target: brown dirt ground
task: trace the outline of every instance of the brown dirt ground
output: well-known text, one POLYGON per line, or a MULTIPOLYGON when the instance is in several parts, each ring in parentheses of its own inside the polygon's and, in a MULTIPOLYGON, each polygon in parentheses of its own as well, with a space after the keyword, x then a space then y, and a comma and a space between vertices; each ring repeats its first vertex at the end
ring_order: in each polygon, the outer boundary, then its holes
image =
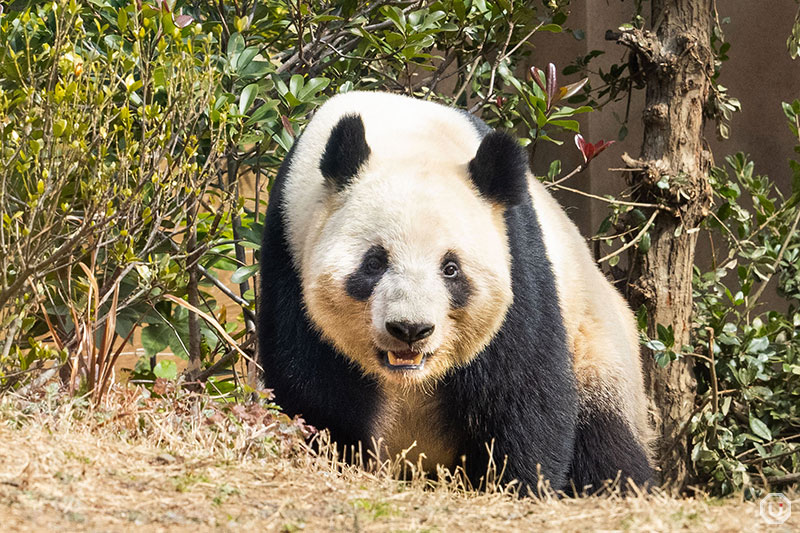
POLYGON ((759 517, 758 504, 733 498, 724 500, 672 498, 664 495, 624 498, 616 496, 574 499, 517 499, 501 493, 489 494, 463 493, 447 487, 426 490, 388 478, 353 469, 338 474, 329 463, 303 452, 268 454, 260 458, 240 452, 249 446, 245 438, 232 453, 202 426, 180 419, 177 433, 167 427, 176 416, 159 408, 152 409, 147 422, 151 427, 148 433, 129 431, 118 420, 125 417, 124 407, 113 418, 89 417, 79 420, 73 414, 20 416, 6 402, 0 406, 0 521, 3 531, 235 531, 429 531, 433 532, 508 531, 796 531, 800 530, 800 498, 793 496, 798 511, 784 526, 767 526, 759 517))

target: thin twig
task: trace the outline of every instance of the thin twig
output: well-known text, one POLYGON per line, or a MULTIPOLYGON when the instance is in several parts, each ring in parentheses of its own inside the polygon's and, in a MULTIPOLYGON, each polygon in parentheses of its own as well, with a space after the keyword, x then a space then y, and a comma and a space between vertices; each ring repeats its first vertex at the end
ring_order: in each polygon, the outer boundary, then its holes
POLYGON ((618 255, 638 242, 650 227, 655 219, 659 212, 658 210, 654 210, 652 214, 644 226, 638 234, 629 242, 620 248, 598 260, 597 263, 601 263, 609 259, 618 255))
MULTIPOLYGON (((799 433, 771 441, 764 444, 767 445, 774 444, 800 438, 800 433, 799 433)), ((735 456, 735 458, 739 460, 745 456, 755 452, 758 450, 755 448, 749 448, 749 449, 735 456)))
POLYGON ((469 70, 468 76, 455 95, 453 99, 453 106, 455 106, 457 102, 463 93, 467 88, 471 82, 477 70, 478 65, 480 61, 483 57, 481 51, 483 50, 481 49, 478 54, 476 58, 473 60, 471 68, 469 70))
POLYGON ((763 281, 756 293, 748 303, 746 310, 748 312, 753 309, 756 303, 763 293, 772 277, 777 270, 778 267, 784 256, 789 243, 794 234, 800 220, 800 209, 798 209, 791 228, 787 233, 782 243, 780 251, 775 261, 773 262, 771 270, 766 280, 763 281))
POLYGON ((214 284, 221 292, 227 296, 237 304, 242 307, 244 314, 255 323, 256 318, 254 313, 248 308, 250 303, 235 293, 228 287, 211 273, 201 265, 197 265, 198 270, 203 276, 214 284))
POLYGON ((557 186, 570 178, 586 169, 588 165, 586 163, 582 163, 565 176, 555 181, 551 182, 545 182, 544 184, 545 188, 549 188, 557 186))
POLYGON ((800 454, 800 447, 783 453, 765 457, 760 457, 743 461, 741 463, 747 464, 751 464, 760 463, 789 456, 797 454, 800 454))
POLYGON ((636 207, 646 207, 669 212, 675 214, 673 209, 666 206, 651 203, 633 202, 626 201, 615 199, 611 199, 596 195, 561 185, 551 185, 551 187, 557 190, 562 190, 580 195, 597 200, 612 204, 622 205, 636 207))
POLYGON ((767 477, 766 479, 767 483, 772 486, 777 485, 786 485, 791 483, 800 482, 800 473, 791 473, 783 476, 767 477))

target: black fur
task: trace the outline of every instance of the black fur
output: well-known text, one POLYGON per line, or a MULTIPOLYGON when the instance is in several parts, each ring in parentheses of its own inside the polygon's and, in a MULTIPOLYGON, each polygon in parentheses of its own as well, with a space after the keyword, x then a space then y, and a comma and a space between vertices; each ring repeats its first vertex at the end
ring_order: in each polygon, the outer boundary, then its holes
POLYGON ((359 301, 365 301, 369 299, 375 287, 378 283, 388 267, 388 256, 386 250, 380 246, 373 246, 366 252, 358 269, 347 277, 345 287, 346 292, 353 298, 359 301))
MULTIPOLYGON (((472 286, 469 280, 462 271, 454 278, 450 278, 444 277, 445 285, 450 295, 450 303, 452 308, 457 309, 465 307, 469 301, 469 298, 472 293, 472 286)), ((451 251, 444 255, 442 262, 442 269, 448 263, 452 261, 460 268, 460 263, 456 253, 451 251)))
POLYGON ((366 141, 364 123, 359 115, 346 115, 339 120, 332 130, 321 159, 319 168, 326 179, 336 190, 343 190, 357 174, 360 168, 366 161, 370 153, 370 149, 366 141))
MULTIPOLYGON (((465 470, 475 486, 482 486, 490 459, 486 445, 493 446, 492 458, 498 473, 505 467, 503 481, 518 480, 525 489, 535 489, 539 480, 538 467, 554 489, 568 489, 570 475, 580 484, 597 484, 608 472, 601 467, 608 461, 624 466, 626 474, 640 480, 645 474, 646 459, 629 434, 610 423, 578 423, 578 396, 557 298, 554 276, 544 248, 541 231, 524 182, 524 152, 508 134, 488 134, 470 168, 482 194, 508 205, 505 216, 512 261, 513 303, 499 332, 485 349, 467 366, 453 369, 437 387, 437 400, 443 411, 444 433, 452 437, 459 456, 466 456, 465 470), (630 457, 631 469, 618 458, 630 457)), ((375 380, 366 377, 315 332, 303 308, 301 287, 286 243, 282 201, 283 185, 295 150, 291 151, 279 171, 267 211, 261 263, 261 303, 259 321, 260 356, 266 386, 274 390, 277 402, 291 415, 302 414, 311 425, 329 428, 333 438, 341 447, 358 446, 369 449, 371 425, 384 398, 375 380)), ((364 297, 369 283, 352 282, 355 296, 364 297)), ((329 140, 325 154, 338 151, 329 140)))
POLYGON ((620 415, 609 411, 602 411, 592 406, 585 406, 580 409, 578 425, 570 477, 577 495, 596 492, 603 488, 603 480, 613 480, 620 474, 621 489, 626 490, 629 486, 627 482, 629 478, 639 487, 645 488, 653 478, 653 472, 645 453, 620 415))
POLYGON ((527 188, 527 180, 528 160, 526 152, 512 136, 507 133, 495 130, 484 137, 475 157, 469 164, 469 170, 471 177, 481 194, 491 200, 508 205, 518 205, 529 199, 527 188))

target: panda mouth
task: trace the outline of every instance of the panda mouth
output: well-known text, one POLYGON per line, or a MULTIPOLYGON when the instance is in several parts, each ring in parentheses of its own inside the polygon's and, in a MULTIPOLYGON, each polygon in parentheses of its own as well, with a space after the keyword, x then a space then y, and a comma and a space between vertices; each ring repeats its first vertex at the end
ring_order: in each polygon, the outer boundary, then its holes
POLYGON ((392 370, 419 370, 423 367, 427 358, 426 354, 420 352, 416 352, 412 350, 396 351, 385 351, 381 350, 380 355, 384 366, 392 370))

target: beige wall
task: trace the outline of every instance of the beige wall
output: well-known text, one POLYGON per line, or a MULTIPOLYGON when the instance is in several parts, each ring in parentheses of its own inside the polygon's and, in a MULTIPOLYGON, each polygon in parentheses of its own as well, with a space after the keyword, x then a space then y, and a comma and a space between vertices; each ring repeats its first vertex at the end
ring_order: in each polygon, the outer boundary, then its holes
MULTIPOLYGON (((718 2, 720 18, 730 17, 731 23, 722 26, 730 45, 729 60, 723 64, 720 82, 742 103, 742 111, 733 116, 731 138, 725 142, 717 140, 713 123, 707 129, 707 137, 717 164, 723 164, 725 155, 741 151, 751 154, 759 174, 770 175, 785 191, 791 186, 787 162, 796 141, 786 126, 780 102, 800 98, 800 60, 790 60, 785 44, 798 6, 794 0, 725 0, 718 2)), ((606 52, 592 62, 593 69, 621 62, 625 51, 620 45, 604 40, 606 30, 614 29, 630 18, 634 3, 611 0, 607 2, 592 1, 586 2, 574 1, 568 23, 572 28, 585 28, 586 38, 578 42, 569 33, 536 35, 533 42, 536 47, 529 61, 540 68, 553 61, 560 70, 577 56, 597 48, 606 52)), ((643 91, 636 91, 632 96, 627 138, 611 147, 582 175, 573 178, 572 186, 598 194, 619 192, 625 185, 620 172, 610 172, 608 168, 623 167, 620 154, 638 155, 642 137, 641 111, 644 99, 643 91)), ((624 118, 626 104, 622 101, 581 117, 582 133, 588 140, 615 139, 619 128, 613 112, 624 118)), ((602 203, 563 193, 560 199, 585 235, 592 235, 608 212, 602 203)), ((561 135, 566 142, 562 147, 540 146, 532 162, 536 171, 545 172, 551 159, 561 159, 565 169, 572 169, 581 159, 572 142, 572 136, 561 135)), ((576 81, 579 75, 571 75, 564 83, 576 81)), ((599 77, 591 80, 595 87, 599 86, 599 77)))

